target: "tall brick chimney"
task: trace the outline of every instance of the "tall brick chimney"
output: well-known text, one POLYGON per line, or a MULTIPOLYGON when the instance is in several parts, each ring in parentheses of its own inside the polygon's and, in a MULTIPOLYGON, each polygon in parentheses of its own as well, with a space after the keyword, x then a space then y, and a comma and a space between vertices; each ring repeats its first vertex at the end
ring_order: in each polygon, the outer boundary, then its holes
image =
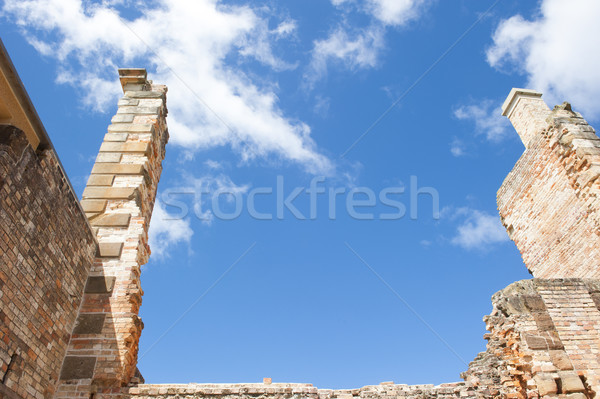
POLYGON ((503 222, 509 234, 517 246, 529 271, 537 278, 600 278, 600 203, 598 196, 600 189, 600 140, 580 114, 572 111, 570 104, 565 103, 550 110, 541 98, 541 94, 531 90, 521 89, 512 89, 502 108, 503 114, 509 118, 527 148, 503 183, 497 195, 498 208, 503 222))
POLYGON ((125 96, 119 100, 119 107, 106 134, 82 197, 81 204, 98 240, 99 251, 88 278, 80 311, 62 368, 57 398, 89 398, 90 393, 102 393, 102 397, 118 391, 120 387, 130 382, 136 373, 139 340, 143 325, 138 315, 143 293, 140 284, 141 265, 147 263, 150 252, 148 245, 148 229, 153 208, 168 136, 166 121, 166 87, 147 81, 145 69, 120 69, 119 74, 125 96))

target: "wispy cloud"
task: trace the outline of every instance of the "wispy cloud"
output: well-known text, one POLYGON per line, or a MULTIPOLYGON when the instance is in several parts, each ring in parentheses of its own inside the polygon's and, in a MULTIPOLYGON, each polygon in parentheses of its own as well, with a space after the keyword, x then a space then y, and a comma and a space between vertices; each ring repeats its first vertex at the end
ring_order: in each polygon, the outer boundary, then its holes
POLYGON ((334 62, 340 65, 345 69, 361 69, 369 67, 375 67, 380 49, 383 47, 383 31, 380 27, 372 26, 352 34, 348 33, 344 28, 339 27, 330 34, 327 38, 315 41, 310 65, 309 69, 305 75, 308 84, 311 88, 315 83, 326 75, 329 63, 334 62))
POLYGON ((450 144, 450 151, 452 155, 456 157, 460 157, 466 155, 464 143, 462 141, 455 137, 450 144))
MULTIPOLYGON (((202 224, 209 226, 214 222, 215 216, 214 212, 218 209, 225 213, 225 207, 235 204, 235 197, 247 193, 250 187, 249 184, 235 184, 230 177, 223 173, 214 174, 210 173, 205 175, 197 176, 186 174, 182 175, 183 183, 178 186, 174 186, 167 189, 162 192, 160 198, 164 204, 173 206, 178 209, 176 218, 194 217, 201 221, 202 224)), ((210 163, 209 168, 221 165, 214 165, 212 161, 206 161, 210 163)))
POLYGON ((473 122, 475 126, 475 134, 480 135, 484 135, 486 139, 492 142, 498 142, 504 139, 509 133, 509 129, 510 125, 507 119, 501 115, 500 106, 490 100, 483 100, 477 104, 465 105, 461 106, 454 111, 455 117, 461 120, 468 120, 473 122))
POLYGON ((189 244, 194 232, 191 228, 189 219, 180 219, 168 213, 161 201, 156 201, 153 212, 152 218, 149 229, 149 244, 152 251, 153 255, 159 258, 165 258, 173 247, 181 243, 185 243, 189 244))
POLYGON ((533 19, 529 20, 520 15, 516 15, 501 22, 493 35, 493 44, 487 51, 487 60, 491 66, 504 70, 509 68, 527 76, 529 88, 540 90, 550 102, 559 103, 565 100, 571 101, 577 108, 593 118, 600 118, 600 104, 597 100, 600 95, 600 54, 597 50, 600 46, 600 2, 593 0, 542 0, 540 11, 533 19))
POLYGON ((56 60, 59 66, 57 82, 71 84, 82 92, 86 104, 100 110, 114 103, 120 89, 116 77, 117 66, 146 65, 155 69, 151 73, 153 80, 169 85, 169 120, 172 142, 192 151, 218 146, 230 145, 246 162, 258 157, 265 158, 276 157, 302 165, 308 172, 330 174, 335 168, 331 160, 319 151, 307 124, 285 115, 278 103, 275 84, 253 82, 246 72, 244 61, 251 58, 276 71, 293 68, 295 64, 280 59, 273 51, 273 44, 294 34, 295 22, 285 19, 269 30, 269 20, 247 6, 223 6, 214 0, 185 1, 181 0, 158 0, 151 5, 135 9, 137 17, 128 19, 113 6, 114 2, 94 3, 81 0, 6 0, 2 9, 3 17, 15 20, 31 43, 39 52, 56 60))
POLYGON ((357 70, 377 67, 380 54, 385 47, 385 35, 387 28, 404 26, 419 17, 425 8, 433 0, 370 0, 363 2, 358 2, 354 0, 331 0, 332 4, 340 9, 344 22, 332 29, 326 38, 315 40, 310 64, 304 76, 307 80, 307 87, 312 89, 317 82, 326 76, 328 68, 331 64, 350 70, 357 70), (369 16, 370 22, 364 27, 350 29, 345 21, 352 11, 357 11, 361 14, 369 16))
POLYGON ((487 249, 496 244, 510 240, 497 215, 493 215, 486 212, 468 208, 460 208, 453 213, 452 217, 461 221, 456 230, 455 236, 451 239, 451 243, 468 250, 479 249, 487 249))

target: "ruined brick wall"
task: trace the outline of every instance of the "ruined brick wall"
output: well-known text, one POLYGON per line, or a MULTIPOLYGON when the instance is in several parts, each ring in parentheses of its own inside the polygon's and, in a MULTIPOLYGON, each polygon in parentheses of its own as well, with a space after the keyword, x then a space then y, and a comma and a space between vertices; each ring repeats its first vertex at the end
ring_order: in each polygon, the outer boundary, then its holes
POLYGON ((598 280, 568 279, 534 279, 515 282, 493 296, 493 312, 484 318, 489 333, 484 337, 488 340, 487 351, 479 354, 462 376, 479 391, 490 397, 528 398, 551 397, 570 394, 570 398, 593 398, 600 387, 598 377, 598 357, 600 318, 598 280))
POLYGON ((153 208, 168 136, 166 121, 166 86, 154 85, 146 80, 146 71, 142 69, 119 70, 124 96, 119 102, 119 107, 105 136, 81 202, 98 240, 99 256, 95 259, 87 282, 79 316, 69 344, 68 352, 61 371, 61 382, 56 398, 89 398, 92 393, 95 398, 120 397, 121 387, 131 382, 136 373, 139 340, 143 325, 138 315, 143 293, 140 282, 141 266, 147 263, 150 252, 148 245, 148 229, 153 208))
POLYGON ((600 202, 598 198, 600 185, 600 140, 579 113, 572 112, 568 104, 556 107, 552 112, 536 93, 526 92, 521 96, 517 96, 510 108, 506 112, 526 145, 525 151, 498 191, 498 209, 511 238, 519 248, 526 266, 536 278, 600 278, 600 202))
POLYGON ((0 397, 39 398, 51 398, 57 384, 60 370, 81 300, 84 286, 97 249, 96 241, 74 195, 52 148, 36 153, 29 144, 23 132, 13 126, 0 126, 0 397))

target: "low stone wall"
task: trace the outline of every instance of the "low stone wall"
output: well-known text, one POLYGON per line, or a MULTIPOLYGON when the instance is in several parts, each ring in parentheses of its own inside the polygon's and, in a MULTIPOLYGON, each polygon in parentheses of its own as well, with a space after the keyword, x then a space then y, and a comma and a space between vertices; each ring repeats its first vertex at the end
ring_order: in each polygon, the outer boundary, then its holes
POLYGON ((309 384, 286 384, 282 383, 266 384, 144 384, 129 388, 126 392, 131 398, 142 399, 172 399, 176 398, 185 399, 291 399, 352 399, 356 398, 367 399, 424 398, 475 398, 480 397, 473 388, 462 382, 436 386, 432 385, 420 385, 384 384, 364 387, 356 389, 342 390, 319 389, 309 384))

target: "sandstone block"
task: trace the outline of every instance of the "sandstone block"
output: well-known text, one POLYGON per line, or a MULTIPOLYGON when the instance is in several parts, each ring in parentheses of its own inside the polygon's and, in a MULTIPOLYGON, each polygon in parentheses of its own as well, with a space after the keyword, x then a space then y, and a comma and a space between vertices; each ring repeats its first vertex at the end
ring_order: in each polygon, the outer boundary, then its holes
POLYGON ((127 175, 141 175, 144 171, 144 165, 138 164, 119 164, 115 163, 113 164, 95 164, 92 170, 92 174, 104 174, 127 175))
POLYGON ((83 199, 130 199, 135 195, 136 189, 132 187, 85 187, 83 194, 83 199))
POLYGON ((114 178, 114 175, 91 175, 88 180, 87 185, 88 186, 111 186, 113 182, 114 178))
POLYGON ((119 227, 124 227, 129 226, 130 214, 126 213, 115 213, 111 214, 103 214, 89 222, 93 226, 119 227))
POLYGON ((76 326, 74 327, 73 334, 97 334, 101 333, 106 315, 104 314, 92 314, 94 313, 86 314, 84 313, 79 315, 76 326))
POLYGON ((88 213, 92 213, 103 212, 106 206, 107 201, 105 200, 90 200, 84 199, 80 202, 84 212, 88 213))
POLYGON ((116 152, 102 152, 98 154, 96 159, 96 163, 119 163, 123 154, 116 152))
POLYGON ((569 399, 588 399, 588 395, 587 397, 584 393, 575 393, 571 394, 568 394, 566 397, 569 399))
MULTIPOLYGON (((147 153, 149 149, 149 143, 143 142, 126 142, 122 143, 118 142, 104 142, 100 148, 100 152, 134 152, 147 153)), ((118 162, 117 160, 113 162, 118 162)))
POLYGON ((114 287, 115 282, 116 278, 112 276, 89 276, 84 289, 85 293, 95 293, 102 294, 111 293, 114 287))
POLYGON ((108 132, 132 132, 145 133, 149 133, 153 132, 154 128, 153 124, 144 124, 122 123, 115 123, 108 126, 108 132))
POLYGON ((114 123, 129 123, 133 122, 134 115, 132 114, 116 114, 116 115, 112 117, 111 122, 114 123))
POLYGON ((83 379, 88 378, 92 378, 96 362, 96 357, 90 357, 67 356, 64 361, 60 376, 61 381, 62 380, 83 379))
POLYGON ((128 134, 126 133, 107 133, 104 137, 104 141, 115 142, 124 142, 127 140, 128 134))
POLYGON ((139 101, 139 100, 132 98, 126 97, 124 97, 119 100, 117 105, 120 107, 123 106, 134 106, 138 105, 139 101))
POLYGON ((117 114, 131 113, 136 114, 150 114, 157 115, 159 111, 159 107, 148 107, 128 106, 122 106, 117 109, 117 114))
POLYGON ((566 351, 560 350, 551 350, 549 352, 551 361, 557 369, 562 370, 572 370, 573 368, 572 363, 565 352, 566 351))
POLYGON ((558 390, 555 380, 549 375, 542 374, 538 374, 534 376, 534 377, 540 396, 548 395, 552 394, 556 394, 558 390))
POLYGON ((155 91, 126 91, 124 95, 129 98, 161 98, 165 95, 164 94, 163 92, 155 91))
POLYGON ((548 349, 548 343, 547 343, 545 338, 544 337, 540 337, 536 335, 527 335, 529 334, 525 335, 525 342, 527 342, 527 346, 531 349, 533 350, 548 349))
POLYGON ((123 245, 123 243, 121 242, 115 243, 105 242, 101 242, 103 243, 99 243, 99 256, 102 257, 119 257, 121 253, 123 245))
POLYGON ((581 380, 578 375, 575 371, 560 371, 559 374, 561 380, 562 392, 565 393, 571 393, 584 392, 585 388, 581 380))

